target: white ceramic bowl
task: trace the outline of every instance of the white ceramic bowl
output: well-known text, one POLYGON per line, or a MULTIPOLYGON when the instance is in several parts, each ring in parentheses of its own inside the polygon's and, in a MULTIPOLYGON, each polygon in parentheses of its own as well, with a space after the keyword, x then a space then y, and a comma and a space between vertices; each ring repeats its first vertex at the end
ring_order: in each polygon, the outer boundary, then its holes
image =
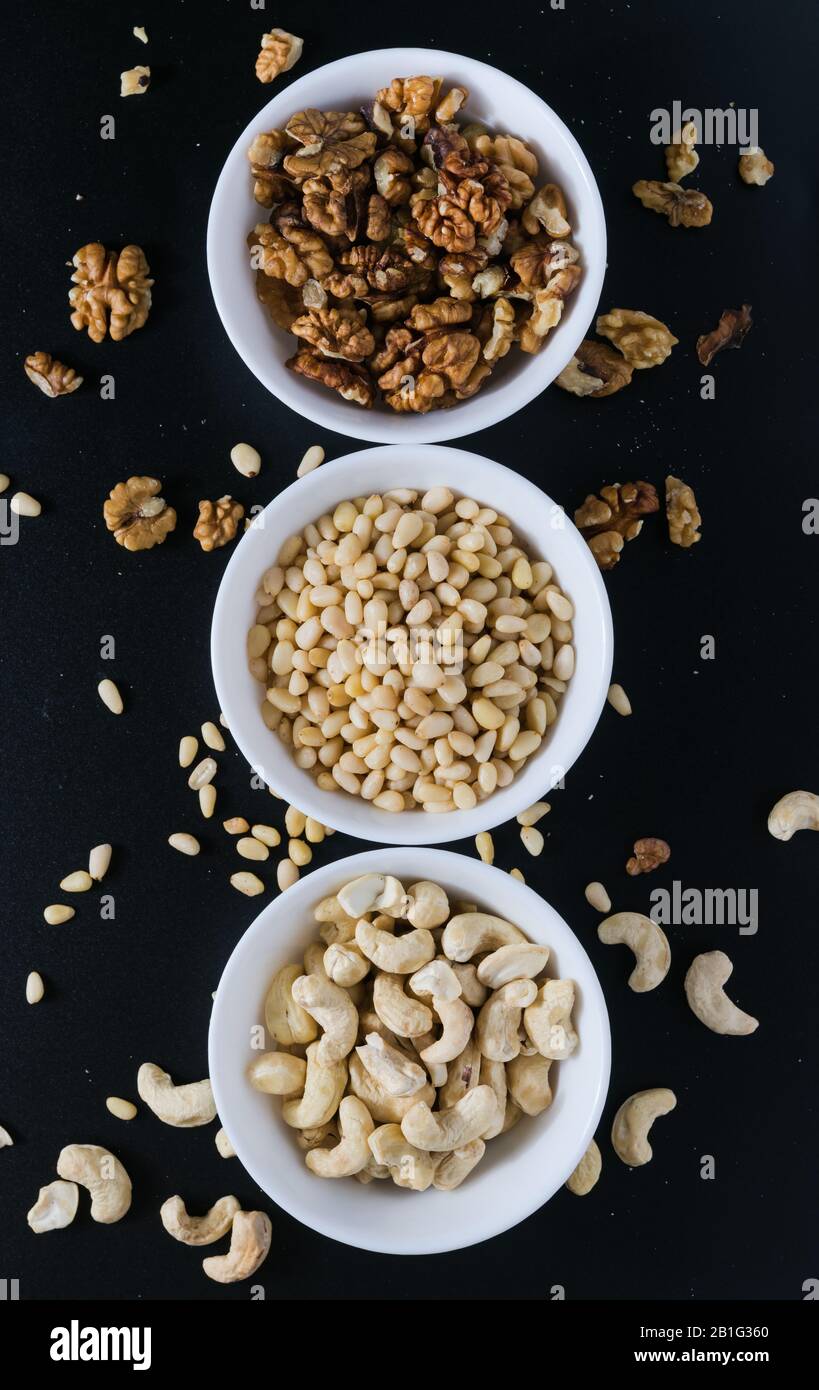
POLYGON ((311 873, 263 909, 239 941, 224 970, 213 1007, 209 1039, 209 1071, 219 1116, 246 1170, 277 1205, 312 1229, 352 1246, 394 1254, 430 1254, 472 1245, 509 1229, 546 1203, 571 1174, 595 1133, 607 1094, 610 1069, 610 1030, 603 993, 588 955, 565 921, 536 893, 501 871, 450 852, 419 848, 375 851, 346 858, 311 873), (253 1090, 246 1078, 246 1067, 256 1054, 250 1048, 251 1027, 264 1021, 263 1002, 271 977, 285 964, 298 962, 318 931, 311 912, 316 903, 354 877, 369 870, 397 875, 407 886, 423 878, 440 883, 454 900, 465 897, 521 926, 532 940, 550 946, 549 972, 575 981, 578 997, 573 1017, 581 1041, 573 1056, 555 1066, 554 1102, 542 1116, 522 1119, 510 1132, 491 1141, 480 1164, 460 1188, 451 1192, 412 1193, 380 1180, 365 1186, 350 1180, 323 1180, 309 1173, 293 1132, 281 1118, 281 1101, 253 1090))
POLYGON ((438 843, 472 835, 510 819, 561 780, 584 748, 597 723, 609 685, 612 660, 612 620, 605 587, 587 544, 556 503, 520 475, 482 456, 443 446, 396 445, 367 449, 330 462, 285 489, 254 520, 235 549, 224 574, 215 605, 211 639, 212 664, 217 694, 231 733, 249 763, 275 792, 324 824, 371 841, 398 844, 438 843), (408 485, 422 491, 443 483, 507 513, 518 537, 531 548, 530 553, 551 562, 557 580, 575 605, 574 638, 577 665, 548 737, 512 782, 470 810, 434 815, 419 810, 390 813, 346 792, 321 790, 310 773, 297 767, 288 748, 264 724, 261 716, 262 688, 248 672, 245 636, 256 618, 254 596, 265 570, 275 562, 282 541, 346 499, 408 485))
POLYGON ((574 136, 551 108, 521 83, 493 67, 461 55, 421 47, 377 50, 344 58, 304 75, 267 103, 246 129, 229 154, 218 181, 211 206, 207 236, 208 268, 215 304, 231 342, 249 369, 278 399, 321 426, 359 439, 383 442, 447 440, 482 429, 508 417, 543 391, 562 370, 583 338, 597 308, 606 264, 606 234, 602 203, 591 169, 574 136), (476 397, 451 409, 422 415, 396 414, 382 402, 367 411, 287 369, 284 364, 297 348, 293 337, 276 328, 257 299, 246 247, 247 232, 269 215, 254 201, 246 152, 256 134, 283 126, 292 114, 303 108, 354 110, 397 75, 440 74, 448 84, 465 84, 470 92, 467 114, 501 132, 509 131, 525 138, 539 156, 542 182, 556 181, 565 191, 573 227, 572 240, 581 252, 584 274, 578 290, 570 297, 562 321, 537 356, 511 352, 476 397))

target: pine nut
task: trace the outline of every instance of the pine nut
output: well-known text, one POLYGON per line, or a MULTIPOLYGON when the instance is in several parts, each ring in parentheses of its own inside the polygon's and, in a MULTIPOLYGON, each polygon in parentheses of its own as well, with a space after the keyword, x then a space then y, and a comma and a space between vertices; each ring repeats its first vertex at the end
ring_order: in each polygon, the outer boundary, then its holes
POLYGON ((299 877, 299 869, 289 858, 279 861, 276 873, 278 886, 281 891, 284 891, 295 884, 299 877))
POLYGON ((84 870, 80 870, 71 873, 60 882, 60 888, 65 892, 77 893, 88 891, 93 885, 93 881, 89 873, 84 870))
POLYGON ((481 728, 488 730, 497 730, 504 724, 504 714, 487 698, 482 697, 475 701, 471 707, 473 716, 481 728))
POLYGON ((525 878, 521 870, 517 868, 512 868, 510 871, 510 876, 514 878, 523 883, 525 883, 525 878))
POLYGON ((246 896, 252 897, 264 892, 264 883, 254 874, 248 871, 241 871, 231 875, 230 882, 233 887, 246 896))
POLYGON ((236 845, 237 852, 245 859, 262 862, 267 860, 269 856, 269 850, 267 846, 259 840, 254 837, 244 837, 239 839, 236 845))
POLYGON ((8 488, 10 484, 10 480, 9 476, 3 473, 0 473, 0 494, 4 493, 8 488))
POLYGON ((54 904, 46 907, 43 914, 46 922, 50 925, 60 925, 72 919, 75 915, 75 910, 67 905, 59 904, 54 904))
POLYGON ((546 599, 548 606, 557 618, 561 621, 566 622, 570 622, 574 616, 574 608, 570 600, 556 590, 548 589, 546 599))
POLYGON ((544 844, 544 838, 540 831, 533 826, 524 826, 520 832, 520 837, 524 846, 529 853, 534 856, 538 856, 542 851, 544 844))
POLYGON ((295 838, 301 835, 305 828, 307 815, 293 805, 289 805, 285 814, 285 825, 289 836, 295 838))
POLYGON ((288 856, 297 867, 303 867, 311 862, 312 858, 312 851, 309 845, 302 840, 294 838, 289 840, 288 847, 288 856))
POLYGON ((112 1115, 124 1121, 129 1121, 135 1118, 137 1114, 137 1107, 130 1101, 117 1097, 106 1097, 106 1107, 112 1115))
POLYGON ((217 765, 214 759, 206 757, 197 764, 188 780, 188 786, 191 790, 198 791, 204 786, 209 784, 215 776, 217 771, 217 765))
POLYGON ((213 816, 215 809, 217 797, 217 789, 211 784, 207 784, 199 789, 198 795, 201 812, 204 818, 209 819, 213 816))
POLYGON ((297 477, 302 477, 313 471, 323 463, 325 458, 325 452, 322 446, 318 445, 314 445, 307 449, 297 469, 297 477))
POLYGON ((320 822, 308 816, 305 825, 305 838, 310 843, 321 843, 325 839, 326 833, 325 826, 320 822))
POLYGON ((247 443, 238 443, 230 450, 230 458, 233 465, 243 476, 250 478, 257 476, 261 467, 261 457, 258 451, 247 443))
MULTIPOLYGON (((279 831, 274 827, 264 824, 254 824, 251 832, 253 837, 268 847, 277 847, 281 842, 281 836, 279 831)), ((241 828, 247 830, 247 823, 243 821, 241 828)))
POLYGON ((538 801, 525 810, 519 813, 516 817, 517 822, 524 827, 530 827, 536 825, 542 817, 549 813, 551 807, 549 803, 544 801, 538 801))
POLYGON ((34 971, 27 976, 25 993, 27 1002, 31 1005, 39 1003, 44 996, 45 990, 43 979, 38 972, 34 971))
POLYGON ((233 835, 246 833, 250 828, 246 819, 242 817, 233 817, 223 822, 223 828, 229 834, 233 835))
POLYGON ((607 914, 611 911, 611 900, 603 884, 598 881, 591 881, 586 887, 584 891, 585 897, 590 906, 599 912, 607 914))
POLYGON ((104 843, 92 848, 89 855, 89 867, 88 871, 92 879, 99 882, 104 878, 110 866, 112 855, 112 845, 104 843))
POLYGON ((109 679, 104 679, 97 685, 98 693, 102 701, 112 714, 118 715, 123 712, 123 701, 119 690, 115 683, 109 679))
POLYGON ((484 831, 479 833, 475 838, 475 842, 476 848, 481 859, 485 863, 491 865, 494 861, 494 844, 492 836, 489 832, 484 831))
POLYGON ((555 656, 553 668, 555 677, 564 681, 569 680, 573 674, 575 663, 575 655, 572 647, 568 644, 560 647, 555 656))
POLYGON ((622 716, 629 716, 632 712, 632 707, 629 698, 621 684, 614 683, 609 688, 607 698, 611 706, 622 716))
POLYGON ((179 852, 189 856, 194 856, 199 854, 200 850, 200 845, 198 840, 191 834, 179 832, 173 834, 168 837, 168 844, 179 852))
POLYGON ((26 517, 36 517, 40 515, 42 510, 41 503, 27 493, 19 491, 11 498, 10 507, 11 512, 19 516, 26 517))
POLYGON ((542 741, 541 736, 533 730, 520 731, 509 748, 509 755, 514 760, 520 760, 528 757, 537 750, 542 741))
POLYGON ((204 742, 209 749, 217 751, 224 751, 226 745, 223 737, 219 729, 211 720, 201 725, 201 733, 204 742))
POLYGON ((192 764, 196 756, 198 749, 198 739, 193 736, 185 736, 180 740, 178 760, 180 768, 186 768, 192 764))

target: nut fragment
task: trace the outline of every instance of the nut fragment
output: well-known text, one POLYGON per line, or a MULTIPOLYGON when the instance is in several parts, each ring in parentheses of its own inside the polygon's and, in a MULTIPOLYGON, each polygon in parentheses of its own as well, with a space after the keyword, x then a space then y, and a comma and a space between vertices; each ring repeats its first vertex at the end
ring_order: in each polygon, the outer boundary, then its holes
POLYGON ((674 143, 665 148, 665 157, 669 180, 677 184, 697 167, 699 163, 699 157, 694 147, 696 143, 697 135, 696 123, 689 121, 682 129, 674 143))
POLYGON ((644 915, 632 912, 621 912, 608 918, 598 926, 598 937, 605 945, 626 944, 634 954, 636 963, 628 981, 629 987, 636 992, 647 992, 656 988, 667 975, 671 961, 671 953, 668 941, 660 926, 644 915))
POLYGON ((104 679, 98 685, 98 694, 105 705, 114 715, 122 714, 124 706, 121 694, 115 683, 109 679, 104 679))
POLYGON ((236 1282, 251 1277, 264 1261, 269 1251, 272 1235, 272 1226, 269 1218, 265 1213, 258 1211, 245 1212, 240 1210, 233 1216, 230 1248, 227 1254, 220 1256, 212 1256, 203 1260, 203 1269, 207 1276, 217 1282, 224 1284, 236 1282))
POLYGON ((789 841, 796 832, 804 829, 819 830, 819 794, 803 791, 795 791, 787 794, 776 802, 769 815, 767 825, 770 834, 781 841, 789 841))
POLYGON ((69 293, 69 301, 72 307, 71 324, 80 332, 84 327, 93 341, 102 342, 108 332, 113 341, 120 341, 142 327, 147 320, 152 303, 151 290, 154 282, 149 275, 149 267, 143 251, 138 245, 128 245, 120 251, 108 251, 99 243, 88 243, 73 256, 74 273, 71 278, 74 287, 69 293))
POLYGON ((120 96, 125 97, 137 94, 144 94, 149 86, 151 77, 151 68, 143 65, 138 65, 131 69, 124 71, 120 74, 121 84, 120 96))
POLYGON ((227 494, 216 501, 204 500, 199 501, 199 518, 193 532, 194 536, 199 542, 204 552, 210 552, 227 544, 236 537, 239 522, 244 515, 244 507, 227 494))
POLYGON ((764 150, 758 147, 754 147, 739 157, 738 166, 740 176, 746 184, 751 185, 764 186, 774 173, 775 166, 765 155, 764 150))
POLYGON ((120 1220, 129 1210, 131 1203, 131 1181, 121 1162, 109 1151, 101 1146, 93 1145, 72 1144, 63 1148, 57 1160, 57 1171, 60 1178, 87 1188, 91 1198, 90 1214, 93 1220, 105 1224, 111 1224, 120 1220))
POLYGON ((48 397, 53 398, 72 393, 82 384, 83 379, 73 368, 69 368, 46 352, 38 351, 27 356, 24 362, 24 367, 27 377, 48 397))
POLYGON ((697 356, 703 366, 709 366, 716 354, 726 348, 740 348, 745 337, 752 326, 751 305, 743 304, 739 310, 727 309, 723 311, 716 329, 707 334, 698 337, 696 346, 697 356))
POLYGON ((684 986, 687 1000, 696 1017, 715 1033, 736 1036, 748 1035, 758 1028, 758 1020, 739 1009, 726 995, 723 987, 733 972, 733 965, 730 959, 724 952, 718 950, 697 955, 685 975, 684 986))
POLYGON ((588 1148, 566 1183, 567 1189, 575 1195, 580 1196, 587 1195, 597 1183, 602 1169, 602 1157, 598 1146, 593 1139, 588 1148))
POLYGON ((177 1195, 166 1200, 160 1209, 160 1219, 165 1230, 175 1239, 187 1245, 198 1246, 211 1244, 225 1236, 232 1227, 233 1221, 240 1208, 238 1200, 233 1195, 220 1198, 202 1217, 189 1216, 182 1198, 177 1195))
POLYGON ((103 512, 107 528, 114 533, 115 541, 130 551, 146 550, 164 542, 166 536, 176 528, 176 511, 159 495, 161 486, 159 481, 150 477, 136 476, 115 486, 104 505, 103 512))
POLYGON ((676 1105, 676 1097, 672 1091, 666 1088, 654 1088, 633 1094, 621 1105, 614 1118, 611 1135, 612 1144, 618 1157, 631 1168, 642 1166, 650 1161, 653 1155, 648 1139, 648 1134, 655 1119, 672 1111, 676 1105))
POLYGON ((40 1188, 37 1201, 27 1214, 27 1222, 34 1233, 38 1234, 67 1227, 73 1221, 77 1211, 79 1198, 79 1189, 76 1182, 60 1179, 40 1188))
POLYGON ((698 190, 682 188, 678 183, 652 180, 641 180, 633 185, 632 191, 645 207, 666 216, 671 226, 698 227, 710 224, 714 209, 707 196, 698 190))
POLYGON ((666 477, 666 512, 670 538, 673 543, 687 549, 702 538, 699 529, 702 519, 696 501, 695 495, 691 487, 672 475, 666 477))
POLYGON ((162 1122, 175 1127, 194 1127, 209 1123, 217 1116, 209 1079, 177 1086, 169 1074, 153 1063, 143 1063, 138 1070, 137 1083, 139 1095, 162 1122))
POLYGON ((602 336, 608 338, 635 370, 646 369, 661 365, 670 354, 672 349, 679 341, 661 321, 644 312, 624 309, 613 309, 608 313, 597 317, 596 332, 602 336))
POLYGON ((267 84, 271 82, 282 73, 290 70, 300 58, 303 50, 304 40, 279 28, 275 28, 261 37, 261 48, 255 63, 255 73, 260 82, 267 84))
POLYGON ((606 571, 617 564, 625 541, 634 539, 641 531, 644 517, 659 510, 659 500, 652 484, 640 482, 609 485, 600 489, 600 496, 589 495, 574 515, 575 523, 587 541, 600 568, 606 571))
POLYGON ((670 846, 662 839, 655 837, 644 837, 634 842, 634 855, 626 862, 626 871, 631 877, 651 872, 669 860, 671 853, 670 846))

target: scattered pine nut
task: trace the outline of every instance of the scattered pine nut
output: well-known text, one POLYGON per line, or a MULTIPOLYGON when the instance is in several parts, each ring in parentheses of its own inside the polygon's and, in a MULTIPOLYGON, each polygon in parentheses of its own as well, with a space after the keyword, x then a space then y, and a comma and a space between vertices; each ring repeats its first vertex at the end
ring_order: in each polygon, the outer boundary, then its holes
POLYGON ((50 925, 60 925, 72 919, 75 915, 75 910, 67 905, 61 904, 54 904, 46 907, 43 914, 45 921, 50 925))
POLYGON ((279 888, 283 891, 294 885, 299 878, 299 871, 297 866, 289 858, 279 861, 277 868, 277 881, 279 888))
POLYGON ((168 844, 179 852, 189 856, 194 856, 199 854, 200 850, 200 846, 199 842, 193 835, 181 832, 177 832, 168 837, 168 844))
POLYGON ((137 1107, 130 1101, 117 1097, 107 1097, 105 1104, 109 1112, 117 1118, 126 1121, 134 1119, 137 1114, 137 1107))
POLYGON ((512 868, 510 871, 510 876, 514 878, 523 883, 525 883, 525 878, 521 870, 517 868, 512 868))
POLYGON ((40 502, 25 492, 16 492, 12 498, 10 504, 10 508, 13 513, 19 516, 28 517, 36 517, 40 515, 42 510, 40 502))
POLYGON ((229 726, 225 717, 224 713, 220 710, 219 717, 219 722, 221 726, 225 729, 229 731, 229 726))
POLYGON ((180 740, 179 751, 179 763, 180 767, 185 768, 189 767, 193 762, 196 756, 198 749, 198 739, 193 736, 185 736, 180 740))
POLYGON ((529 827, 536 825, 539 820, 549 812, 551 808, 549 803, 542 801, 538 801, 517 815, 516 820, 522 826, 529 827))
POLYGON ((229 1139, 225 1129, 221 1128, 215 1136, 215 1144, 220 1155, 224 1158, 229 1158, 236 1157, 236 1153, 229 1139))
POLYGON ((202 787, 209 784, 215 776, 217 771, 217 765, 214 759, 206 757, 199 762, 188 779, 188 785, 190 789, 197 791, 202 787))
POLYGON ((31 1005, 39 1003, 44 996, 45 991, 44 984, 41 976, 38 972, 34 971, 28 975, 25 990, 27 1002, 31 1005))
POLYGON ((236 469, 244 476, 250 478, 257 476, 261 467, 261 457, 257 450, 246 443, 238 443, 230 450, 230 459, 236 469))
POLYGON ((586 885, 584 892, 587 902, 596 910, 607 915, 611 910, 611 900, 603 884, 598 881, 593 881, 586 885))
POLYGON ((104 843, 92 848, 89 855, 89 866, 88 871, 92 879, 98 882, 103 880, 110 866, 112 855, 112 845, 104 843))
POLYGON ((203 817, 207 819, 211 818, 214 812, 217 798, 217 789, 211 784, 207 784, 200 788, 198 793, 200 808, 203 817))
MULTIPOLYGON (((13 1140, 7 1129, 0 1125, 0 1149, 13 1146, 13 1140)), ((0 475, 0 479, 4 476, 0 475)))
POLYGON ((93 885, 93 881, 89 873, 84 870, 79 870, 71 873, 60 882, 60 888, 66 892, 87 892, 93 885))
POLYGON ((308 815, 305 825, 305 836, 308 842, 313 843, 321 843, 324 839, 327 833, 325 826, 321 823, 308 815))
POLYGON ((301 477, 313 471, 323 463, 325 458, 325 452, 322 446, 318 445, 313 445, 305 453, 297 469, 297 477, 301 477))
POLYGON ((201 729, 202 737, 207 747, 215 751, 225 751, 225 741, 218 727, 212 721, 208 721, 202 724, 201 729))
POLYGON ((301 835, 305 828, 306 822, 306 815, 295 806, 289 805, 285 815, 285 824, 289 836, 293 837, 297 837, 301 835))
POLYGON ((3 473, 0 473, 0 495, 7 490, 10 484, 10 480, 9 476, 3 473))
POLYGON ((122 713, 124 708, 122 697, 118 688, 112 680, 108 679, 104 679, 98 685, 98 692, 102 701, 112 714, 118 715, 122 713))
POLYGON ((262 862, 267 860, 269 856, 269 850, 267 846, 258 839, 253 837, 244 837, 239 839, 236 845, 237 852, 245 859, 262 862))
POLYGON ((538 856, 542 851, 544 844, 544 838, 540 831, 533 826, 525 826, 521 829, 520 836, 521 840, 524 846, 531 855, 538 856))
POLYGON ((233 874, 230 878, 231 885, 240 892, 247 896, 255 896, 264 892, 264 883, 254 874, 248 871, 241 871, 233 874))
POLYGON ((621 684, 614 683, 609 688, 607 698, 609 703, 620 715, 625 716, 631 715, 632 711, 632 707, 629 698, 621 684))
POLYGON ((297 838, 290 838, 288 846, 288 854, 291 861, 298 867, 303 867, 311 862, 312 858, 312 851, 307 843, 297 838))
POLYGON ((223 822, 223 829, 230 835, 247 833, 249 827, 248 822, 242 817, 233 817, 223 822))
MULTIPOLYGON (((254 824, 251 831, 252 835, 264 845, 270 847, 277 847, 281 842, 281 836, 279 831, 274 827, 264 824, 254 824)), ((243 822, 243 828, 247 830, 247 823, 243 822)))
POLYGON ((479 833, 475 838, 475 843, 478 854, 483 862, 491 865, 494 861, 494 843, 491 834, 485 831, 479 833))

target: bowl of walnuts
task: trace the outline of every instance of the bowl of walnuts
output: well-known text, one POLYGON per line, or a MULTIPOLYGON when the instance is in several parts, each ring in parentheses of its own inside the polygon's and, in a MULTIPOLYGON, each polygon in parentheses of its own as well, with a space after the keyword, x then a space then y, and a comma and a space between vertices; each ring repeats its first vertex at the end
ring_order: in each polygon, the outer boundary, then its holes
POLYGON ((436 442, 488 427, 524 406, 548 386, 572 357, 596 310, 605 269, 606 235, 601 199, 588 161, 568 128, 542 99, 510 76, 465 56, 425 49, 388 49, 349 57, 310 72, 268 103, 239 138, 224 166, 212 200, 207 237, 208 270, 215 302, 228 336, 247 366, 278 399, 323 427, 376 442, 436 442))

